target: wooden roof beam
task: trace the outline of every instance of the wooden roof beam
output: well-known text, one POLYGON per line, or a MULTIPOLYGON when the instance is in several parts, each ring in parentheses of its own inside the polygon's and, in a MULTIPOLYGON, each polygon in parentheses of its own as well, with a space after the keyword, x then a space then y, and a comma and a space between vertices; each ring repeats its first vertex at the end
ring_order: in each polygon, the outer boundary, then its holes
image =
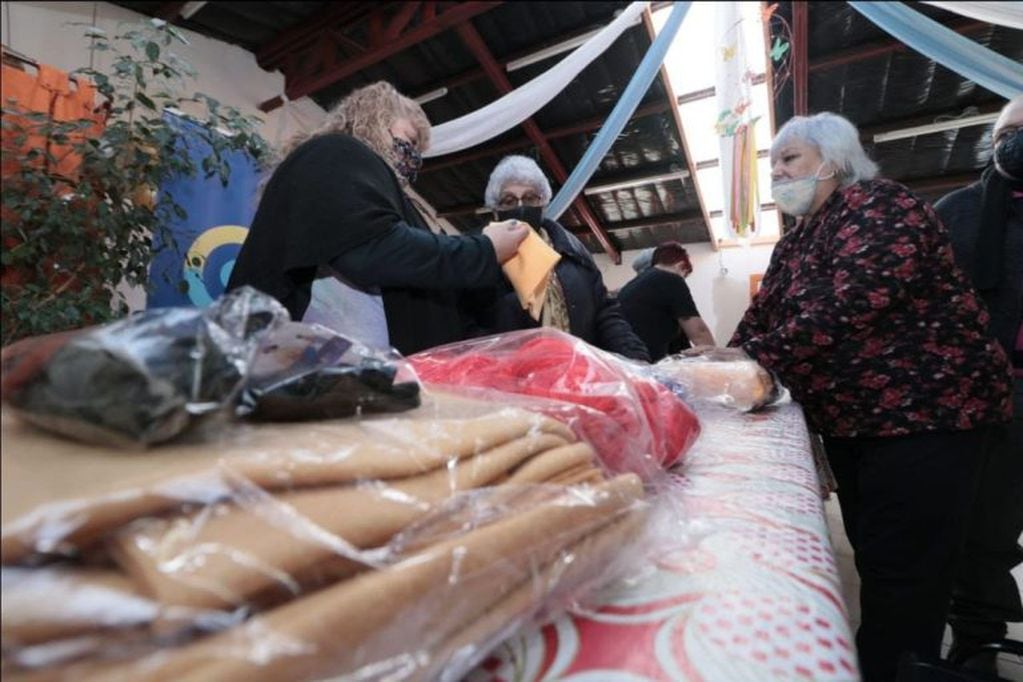
MULTIPOLYGON (((378 24, 383 27, 403 27, 404 31, 390 39, 386 28, 381 31, 377 42, 373 42, 362 54, 326 68, 311 76, 295 78, 292 74, 285 73, 286 79, 285 95, 292 100, 318 92, 390 57, 416 44, 431 38, 501 4, 494 1, 472 1, 453 4, 441 12, 438 7, 432 19, 425 12, 416 25, 409 27, 410 19, 404 22, 401 9, 398 14, 386 13, 388 6, 382 6, 370 13, 366 19, 371 26, 378 24)), ((275 97, 260 104, 259 108, 266 113, 283 105, 283 98, 275 97)))

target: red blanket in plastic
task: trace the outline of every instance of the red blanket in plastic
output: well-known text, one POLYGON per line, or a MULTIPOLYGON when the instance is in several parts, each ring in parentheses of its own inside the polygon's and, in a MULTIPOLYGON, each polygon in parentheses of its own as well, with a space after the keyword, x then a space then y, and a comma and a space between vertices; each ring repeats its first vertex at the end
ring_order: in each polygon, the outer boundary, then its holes
POLYGON ((545 329, 519 332, 458 343, 422 352, 409 358, 421 381, 440 386, 477 388, 551 399, 562 404, 539 401, 530 408, 567 422, 581 438, 591 443, 609 469, 614 472, 630 471, 645 476, 677 463, 701 431, 698 419, 682 400, 666 387, 629 364, 574 337, 560 332, 545 329))

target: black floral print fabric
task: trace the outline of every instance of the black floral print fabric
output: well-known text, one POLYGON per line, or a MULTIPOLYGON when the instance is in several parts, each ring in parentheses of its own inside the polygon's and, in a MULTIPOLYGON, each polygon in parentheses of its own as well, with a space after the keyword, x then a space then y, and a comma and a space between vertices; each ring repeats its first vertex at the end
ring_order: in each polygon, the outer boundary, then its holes
POLYGON ((988 315, 962 271, 956 267, 947 232, 931 208, 899 183, 876 179, 835 191, 815 215, 784 236, 777 244, 760 289, 731 340, 781 379, 804 409, 810 426, 824 435, 836 437, 894 436, 933 430, 965 430, 1010 419, 1010 366, 1004 353, 987 331, 988 315))

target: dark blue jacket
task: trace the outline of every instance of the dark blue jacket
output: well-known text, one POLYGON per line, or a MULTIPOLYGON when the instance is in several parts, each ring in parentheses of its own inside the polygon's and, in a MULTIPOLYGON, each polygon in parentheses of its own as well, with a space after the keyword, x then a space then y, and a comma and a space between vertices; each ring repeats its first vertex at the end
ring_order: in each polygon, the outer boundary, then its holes
MULTIPOLYGON (((543 225, 551 239, 552 246, 562 257, 555 270, 564 290, 569 311, 570 333, 594 346, 635 360, 649 361, 649 355, 645 346, 622 315, 617 301, 609 296, 600 272, 593 258, 580 241, 556 222, 545 219, 543 225)), ((476 290, 465 299, 466 311, 478 324, 477 334, 488 334, 540 327, 522 307, 510 283, 505 280, 498 288, 476 290)))

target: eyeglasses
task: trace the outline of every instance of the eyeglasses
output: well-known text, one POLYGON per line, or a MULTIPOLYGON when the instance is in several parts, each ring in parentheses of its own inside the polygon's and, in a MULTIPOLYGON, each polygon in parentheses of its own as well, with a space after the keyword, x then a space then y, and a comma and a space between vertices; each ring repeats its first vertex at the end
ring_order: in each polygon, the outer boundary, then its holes
POLYGON ((520 198, 509 194, 501 196, 498 202, 498 208, 503 209, 511 209, 521 205, 532 207, 539 207, 543 206, 543 199, 537 195, 529 193, 520 198))

